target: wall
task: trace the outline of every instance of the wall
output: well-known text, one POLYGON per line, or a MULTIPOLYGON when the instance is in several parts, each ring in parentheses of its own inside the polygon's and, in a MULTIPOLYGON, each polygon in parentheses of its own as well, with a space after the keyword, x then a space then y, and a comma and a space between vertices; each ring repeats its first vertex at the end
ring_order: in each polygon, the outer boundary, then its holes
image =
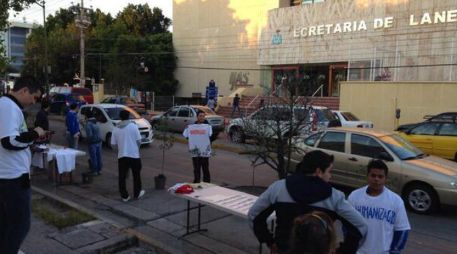
POLYGON ((279 6, 279 0, 173 0, 173 41, 178 61, 178 67, 175 74, 180 83, 176 96, 190 96, 196 92, 205 94, 205 89, 211 79, 215 79, 220 95, 229 96, 236 88, 236 84, 257 86, 264 84, 270 85, 271 75, 265 75, 264 72, 269 73, 269 70, 263 71, 257 64, 260 31, 264 28, 267 22, 267 11, 279 6))
MULTIPOLYGON (((373 67, 372 59, 378 61, 376 65, 390 68, 389 73, 389 80, 412 81, 420 80, 425 81, 457 81, 457 69, 454 65, 457 57, 457 2, 453 0, 426 1, 417 0, 339 0, 320 3, 276 9, 269 11, 268 24, 262 32, 259 49, 259 65, 279 65, 317 63, 344 62, 362 63, 366 66, 373 67), (434 18, 444 14, 444 21, 434 18), (425 17, 423 24, 413 25, 419 22, 425 17), (349 23, 348 29, 344 29, 345 23, 349 23), (383 26, 375 27, 382 21, 383 26)), ((375 75, 371 74, 371 81, 375 75)))
POLYGON ((395 108, 401 108, 401 116, 399 120, 399 124, 411 123, 423 121, 424 115, 432 115, 450 111, 457 112, 457 82, 357 82, 342 82, 341 88, 340 105, 340 110, 352 112, 361 119, 373 121, 376 129, 391 130, 395 130, 395 108))

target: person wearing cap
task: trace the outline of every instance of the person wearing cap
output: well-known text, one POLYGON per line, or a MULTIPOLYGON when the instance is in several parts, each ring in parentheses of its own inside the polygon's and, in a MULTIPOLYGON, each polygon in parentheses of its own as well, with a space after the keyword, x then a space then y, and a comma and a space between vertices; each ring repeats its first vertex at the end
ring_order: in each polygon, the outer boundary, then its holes
POLYGON ((67 112, 66 117, 66 136, 68 144, 68 147, 71 148, 77 149, 78 148, 78 144, 80 133, 79 122, 77 116, 78 107, 76 103, 74 103, 70 105, 70 110, 67 112))
POLYGON ((346 201, 344 193, 332 187, 329 182, 333 165, 333 156, 317 150, 307 153, 303 158, 301 162, 297 165, 295 173, 270 185, 266 191, 262 193, 248 212, 248 219, 256 237, 260 243, 266 243, 273 253, 286 253, 289 249, 293 223, 294 219, 298 216, 315 211, 323 211, 333 219, 341 221, 345 229, 344 241, 338 248, 337 253, 356 253, 359 243, 362 242, 367 232, 367 225, 363 217, 346 201), (274 237, 269 230, 267 224, 267 219, 274 211, 276 214, 276 224, 274 237))

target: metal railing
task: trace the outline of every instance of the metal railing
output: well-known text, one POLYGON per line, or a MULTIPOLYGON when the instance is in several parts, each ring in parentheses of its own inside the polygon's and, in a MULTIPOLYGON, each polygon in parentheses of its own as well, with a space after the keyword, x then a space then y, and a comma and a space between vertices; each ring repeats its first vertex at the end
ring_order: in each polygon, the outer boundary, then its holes
POLYGON ((315 97, 316 94, 320 91, 321 94, 320 97, 323 97, 323 89, 324 85, 322 83, 322 85, 318 87, 314 93, 313 93, 311 97, 315 97))
POLYGON ((254 98, 254 99, 251 100, 245 108, 245 114, 243 115, 247 116, 247 113, 248 109, 252 104, 259 96, 260 95, 256 95, 254 98))

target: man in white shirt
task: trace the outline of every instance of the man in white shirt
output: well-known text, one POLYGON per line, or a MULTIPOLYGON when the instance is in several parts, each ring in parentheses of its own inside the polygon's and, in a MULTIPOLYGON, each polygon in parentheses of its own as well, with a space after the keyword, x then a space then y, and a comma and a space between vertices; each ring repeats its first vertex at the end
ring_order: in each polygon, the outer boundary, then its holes
POLYGON ((403 200, 395 193, 388 189, 385 185, 388 173, 388 166, 381 160, 373 160, 367 165, 368 185, 352 192, 349 196, 348 200, 365 219, 368 225, 368 231, 365 242, 359 248, 357 253, 362 254, 381 254, 388 253, 392 254, 401 252, 405 245, 411 228, 407 216, 403 200))
POLYGON ((201 180, 201 171, 203 171, 203 182, 210 182, 209 162, 209 158, 211 155, 211 145, 210 138, 212 134, 212 128, 205 119, 205 114, 202 110, 197 113, 197 122, 188 126, 183 132, 183 136, 188 139, 189 151, 191 154, 193 162, 194 174, 194 183, 199 183, 201 180))
POLYGON ((142 189, 141 176, 141 170, 142 166, 140 156, 139 148, 141 144, 141 136, 137 125, 129 119, 131 114, 126 110, 122 110, 120 113, 121 122, 114 129, 111 140, 112 147, 117 147, 118 151, 118 160, 119 182, 119 190, 123 201, 127 203, 131 198, 126 188, 126 177, 129 169, 132 170, 134 189, 134 198, 139 199, 145 194, 145 190, 142 189))
POLYGON ((0 252, 6 254, 17 254, 21 244, 28 232, 30 227, 30 200, 31 196, 30 185, 30 177, 29 172, 31 164, 31 153, 29 147, 37 138, 45 136, 45 132, 41 127, 37 127, 29 131, 26 124, 22 110, 23 108, 35 103, 37 99, 41 97, 41 89, 33 78, 26 77, 22 77, 16 80, 14 87, 9 94, 0 98, 0 138, 1 142, 0 147, 0 252))

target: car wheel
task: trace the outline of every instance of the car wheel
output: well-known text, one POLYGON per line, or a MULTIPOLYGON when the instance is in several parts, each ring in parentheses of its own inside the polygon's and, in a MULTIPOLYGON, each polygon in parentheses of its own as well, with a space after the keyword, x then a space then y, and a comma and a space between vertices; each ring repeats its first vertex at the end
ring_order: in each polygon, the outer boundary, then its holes
POLYGON ((243 143, 245 142, 245 138, 243 133, 241 129, 239 128, 232 128, 229 133, 230 138, 232 142, 237 143, 243 143))
POLYGON ((108 149, 112 149, 111 143, 111 139, 112 135, 113 134, 109 133, 106 135, 105 144, 105 145, 108 149))
POLYGON ((438 196, 437 195, 433 188, 424 184, 414 184, 407 187, 403 194, 404 201, 405 199, 406 206, 414 212, 420 214, 429 214, 435 211, 439 204, 438 196))

